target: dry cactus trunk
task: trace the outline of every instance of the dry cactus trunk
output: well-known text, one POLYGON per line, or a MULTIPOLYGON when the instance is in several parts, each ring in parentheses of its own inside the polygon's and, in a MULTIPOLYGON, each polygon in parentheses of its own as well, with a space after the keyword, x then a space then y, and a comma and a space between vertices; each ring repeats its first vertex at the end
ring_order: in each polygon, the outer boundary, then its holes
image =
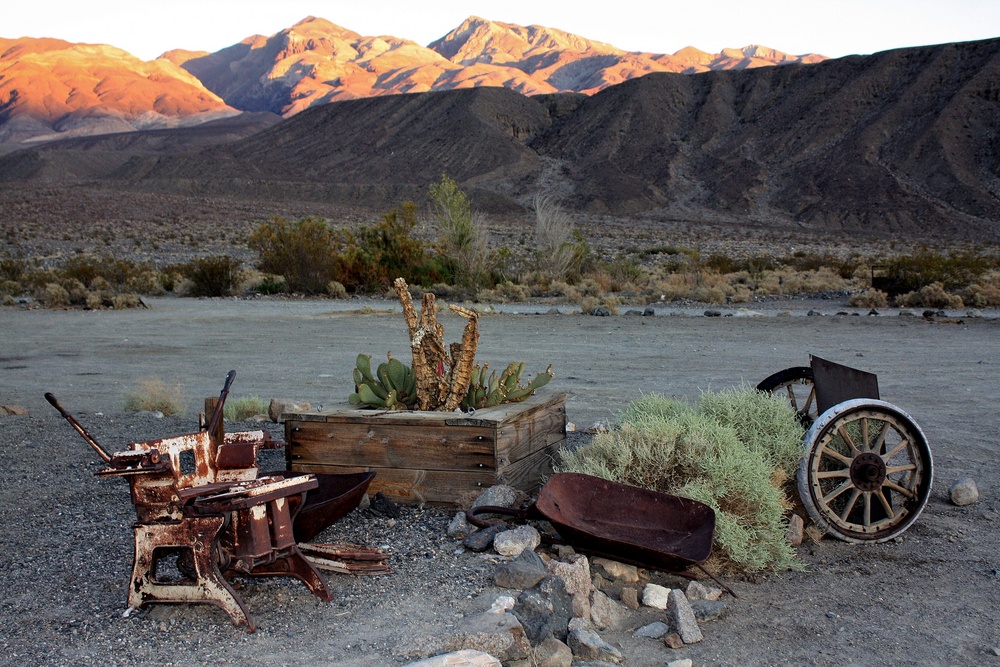
POLYGON ((468 319, 461 343, 451 345, 451 351, 444 344, 444 327, 437 321, 435 297, 432 293, 424 293, 419 320, 414 309, 405 279, 397 278, 394 282, 394 287, 399 297, 409 330, 412 354, 412 365, 415 376, 419 410, 453 410, 459 407, 468 390, 479 340, 478 325, 478 314, 473 311, 451 305, 452 310, 468 319))

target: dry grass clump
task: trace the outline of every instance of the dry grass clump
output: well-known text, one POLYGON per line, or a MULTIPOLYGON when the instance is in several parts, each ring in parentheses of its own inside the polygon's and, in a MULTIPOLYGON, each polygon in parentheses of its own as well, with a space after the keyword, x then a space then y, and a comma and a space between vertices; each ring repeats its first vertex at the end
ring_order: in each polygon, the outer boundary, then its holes
POLYGON ((948 292, 942 283, 936 282, 919 289, 897 297, 897 304, 904 307, 949 308, 961 308, 964 304, 961 296, 948 292))
POLYGON ((967 287, 961 291, 960 295, 965 305, 978 308, 1000 306, 1000 271, 995 271, 984 275, 980 281, 967 287))
POLYGON ((849 305, 854 307, 873 308, 880 308, 888 306, 888 295, 884 292, 875 288, 870 288, 851 295, 848 301, 849 305))
POLYGON ((255 395, 236 398, 231 398, 227 400, 223 408, 223 415, 226 420, 233 421, 245 421, 261 414, 267 414, 269 405, 268 402, 255 395))
POLYGON ((125 393, 125 401, 124 410, 132 412, 157 411, 167 415, 182 414, 187 401, 179 384, 171 386, 161 379, 148 377, 139 379, 136 388, 125 393))
POLYGON ((597 434, 589 445, 572 452, 562 452, 559 471, 581 472, 653 490, 695 499, 712 507, 717 515, 715 539, 716 553, 734 569, 747 573, 801 567, 785 536, 789 503, 784 486, 800 458, 803 430, 787 402, 744 386, 730 391, 703 394, 696 406, 657 394, 648 395, 628 405, 610 432, 597 434))

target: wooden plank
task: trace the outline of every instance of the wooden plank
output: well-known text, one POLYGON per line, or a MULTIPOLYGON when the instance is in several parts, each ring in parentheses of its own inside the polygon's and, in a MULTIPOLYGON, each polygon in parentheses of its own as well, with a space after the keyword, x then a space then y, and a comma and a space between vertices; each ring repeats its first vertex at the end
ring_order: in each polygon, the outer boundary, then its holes
POLYGON ((316 422, 286 422, 288 454, 292 462, 393 468, 473 470, 495 470, 494 433, 490 429, 467 427, 400 426, 394 423, 365 424, 316 422))
MULTIPOLYGON (((371 494, 380 492, 397 502, 408 504, 458 505, 466 498, 473 498, 495 483, 495 475, 491 472, 471 472, 370 468, 377 472, 367 491, 371 494)), ((369 468, 337 465, 301 464, 294 467, 297 472, 346 473, 369 471, 369 468)))
POLYGON ((499 426, 496 435, 496 445, 497 469, 546 448, 557 440, 565 440, 565 425, 566 421, 565 402, 565 393, 555 399, 531 408, 518 419, 508 419, 499 426))
POLYGON ((565 446, 565 438, 550 443, 547 447, 517 461, 499 471, 496 477, 495 483, 508 485, 526 492, 531 493, 537 490, 548 476, 553 473, 553 467, 557 460, 557 452, 565 446))

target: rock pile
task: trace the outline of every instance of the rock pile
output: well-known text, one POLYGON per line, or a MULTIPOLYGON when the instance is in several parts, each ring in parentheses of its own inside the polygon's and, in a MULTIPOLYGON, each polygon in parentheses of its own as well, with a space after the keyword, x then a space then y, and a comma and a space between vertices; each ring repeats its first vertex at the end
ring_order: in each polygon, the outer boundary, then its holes
MULTIPOLYGON (((447 529, 450 537, 463 540, 463 549, 482 552, 492 549, 499 555, 493 582, 499 587, 511 590, 510 595, 499 597, 488 611, 462 619, 454 631, 415 648, 414 654, 436 657, 410 664, 414 666, 494 664, 487 661, 494 658, 511 667, 568 667, 573 664, 610 665, 624 662, 620 648, 602 639, 601 632, 630 633, 635 637, 661 642, 668 649, 699 642, 704 638, 699 623, 717 618, 725 611, 721 590, 679 577, 649 572, 638 567, 603 558, 587 557, 566 546, 540 549, 541 533, 531 525, 512 527, 502 522, 480 529, 469 525, 463 512, 457 514, 447 529), (474 656, 462 663, 460 655, 474 656)), ((493 488, 474 502, 473 507, 488 504, 509 507, 514 501, 513 494, 505 494, 493 488)))

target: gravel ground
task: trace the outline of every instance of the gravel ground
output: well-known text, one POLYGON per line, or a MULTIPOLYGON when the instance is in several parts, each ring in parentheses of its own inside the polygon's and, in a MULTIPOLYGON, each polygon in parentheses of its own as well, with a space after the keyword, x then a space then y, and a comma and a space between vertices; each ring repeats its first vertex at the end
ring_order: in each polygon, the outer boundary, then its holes
MULTIPOLYGON (((123 481, 93 477, 101 462, 41 398, 51 390, 109 450, 125 449, 125 443, 193 431, 193 413, 204 396, 216 395, 228 369, 238 369, 233 395, 285 396, 327 405, 345 400, 354 355, 404 349, 406 333, 398 315, 336 313, 315 302, 153 301, 149 310, 130 312, 1 311, 0 404, 24 404, 31 415, 0 417, 0 582, 0 665, 401 665, 411 647, 458 624, 463 616, 486 609, 502 591, 491 586, 492 562, 472 553, 456 553, 457 544, 443 534, 452 512, 434 508, 406 508, 396 521, 358 510, 319 537, 324 541, 351 541, 390 550, 394 574, 384 577, 330 576, 335 601, 323 604, 293 580, 243 581, 241 591, 260 629, 251 636, 233 627, 224 613, 209 606, 159 606, 127 615, 124 604, 131 552, 132 507, 123 481), (123 391, 145 375, 182 383, 190 401, 188 416, 162 418, 121 412, 123 391)), ((935 457, 935 488, 923 516, 898 542, 860 547, 831 540, 805 544, 799 552, 808 570, 729 582, 738 594, 722 619, 703 625, 706 641, 675 651, 621 632, 604 635, 624 651, 627 665, 659 665, 684 656, 698 665, 1000 665, 1000 634, 993 609, 1000 589, 1000 525, 995 408, 1000 389, 1000 320, 982 319, 945 324, 904 317, 593 317, 558 315, 497 315, 482 319, 482 357, 499 362, 517 355, 533 369, 552 363, 557 375, 552 387, 570 392, 568 417, 582 426, 611 417, 631 399, 648 390, 693 397, 701 390, 757 380, 780 368, 807 363, 809 352, 878 373, 883 396, 912 414, 927 434, 935 457), (955 507, 947 501, 947 485, 965 475, 977 480, 982 498, 975 506, 955 507)), ((448 333, 456 337, 461 326, 444 321, 448 333)), ((230 431, 260 426, 232 423, 230 431)))

